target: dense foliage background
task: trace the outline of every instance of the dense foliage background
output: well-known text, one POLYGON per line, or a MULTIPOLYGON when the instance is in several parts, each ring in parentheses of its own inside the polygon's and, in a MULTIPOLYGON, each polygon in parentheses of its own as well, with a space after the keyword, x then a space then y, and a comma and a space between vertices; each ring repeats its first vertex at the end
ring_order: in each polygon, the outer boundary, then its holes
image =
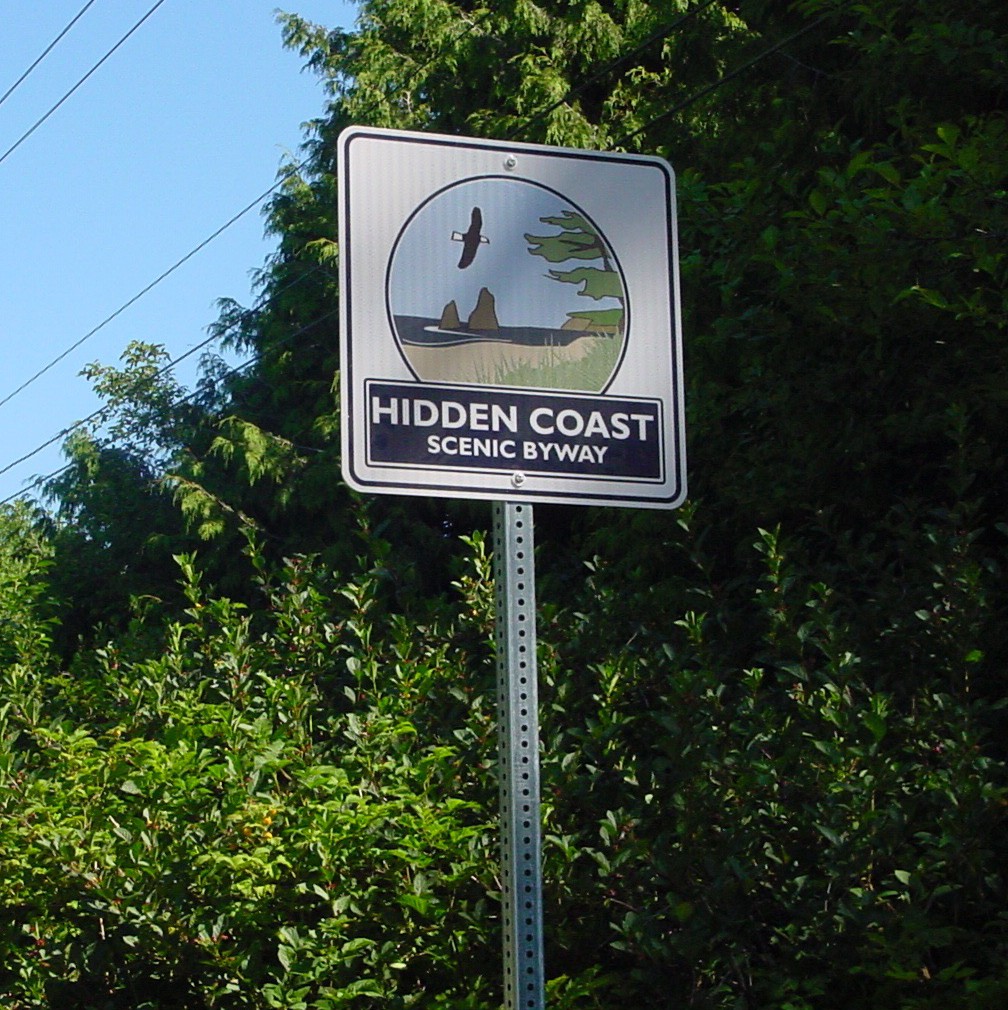
POLYGON ((0 512, 0 997, 7 1008, 485 1008, 500 1005, 491 582, 484 506, 415 499, 358 500, 339 480, 335 138, 346 124, 359 123, 666 155, 678 171, 691 500, 679 513, 537 507, 549 1006, 561 1008, 1002 1008, 1008 1001, 1006 622, 1008 230, 1008 8, 999 0, 795 0, 540 0, 364 0, 353 32, 331 31, 284 14, 283 37, 326 82, 331 100, 306 139, 305 159, 269 206, 278 251, 262 270, 258 305, 222 304, 216 332, 255 362, 236 371, 210 359, 195 397, 174 386, 161 348, 132 344, 119 367, 95 364, 87 372, 111 408, 111 434, 80 431, 66 447, 70 466, 48 484, 45 510, 22 502, 0 512))

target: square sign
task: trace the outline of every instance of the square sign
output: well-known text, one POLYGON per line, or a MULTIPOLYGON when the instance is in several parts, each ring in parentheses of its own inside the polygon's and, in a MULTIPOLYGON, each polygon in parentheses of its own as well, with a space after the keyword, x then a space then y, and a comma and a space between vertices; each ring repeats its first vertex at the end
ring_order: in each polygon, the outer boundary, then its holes
POLYGON ((686 498, 682 374, 674 174, 663 159, 378 129, 353 127, 340 134, 338 150, 340 228, 343 475, 358 491, 512 501, 674 508, 686 498))

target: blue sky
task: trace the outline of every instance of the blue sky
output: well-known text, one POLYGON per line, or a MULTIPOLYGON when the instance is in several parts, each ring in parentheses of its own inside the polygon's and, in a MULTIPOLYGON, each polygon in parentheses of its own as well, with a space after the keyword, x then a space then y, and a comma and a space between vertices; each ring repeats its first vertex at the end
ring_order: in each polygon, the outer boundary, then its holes
MULTIPOLYGON (((297 151, 304 136, 301 124, 323 113, 325 97, 321 81, 302 68, 301 57, 282 48, 275 0, 167 0, 104 65, 0 165, 0 400, 73 344, 274 183, 284 153, 297 151)), ((79 370, 90 361, 115 364, 129 340, 162 343, 174 358, 200 342, 216 316, 215 299, 226 296, 247 304, 253 299, 250 273, 262 264, 275 244, 263 235, 263 216, 254 209, 148 294, 0 409, 0 469, 101 405, 79 370)), ((0 108, 0 156, 81 78, 151 7, 155 0, 98 0, 0 108)), ((0 48, 1 96, 82 8, 86 0, 11 0, 4 4, 3 42, 0 48)), ((0 477, 0 500, 65 463, 58 442, 0 477)), ((339 0, 292 0, 279 6, 330 27, 353 24, 356 6, 339 0)), ((179 377, 189 384, 195 367, 180 368, 179 377)))

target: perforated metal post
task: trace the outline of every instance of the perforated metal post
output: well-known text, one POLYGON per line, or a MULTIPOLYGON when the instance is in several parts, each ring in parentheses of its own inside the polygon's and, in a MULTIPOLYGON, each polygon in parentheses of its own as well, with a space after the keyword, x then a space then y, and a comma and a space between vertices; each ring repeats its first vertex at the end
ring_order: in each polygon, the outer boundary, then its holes
POLYGON ((533 514, 531 504, 494 503, 494 560, 496 589, 498 694, 504 995, 504 1010, 541 1010, 544 1006, 544 965, 543 956, 539 762, 533 514))

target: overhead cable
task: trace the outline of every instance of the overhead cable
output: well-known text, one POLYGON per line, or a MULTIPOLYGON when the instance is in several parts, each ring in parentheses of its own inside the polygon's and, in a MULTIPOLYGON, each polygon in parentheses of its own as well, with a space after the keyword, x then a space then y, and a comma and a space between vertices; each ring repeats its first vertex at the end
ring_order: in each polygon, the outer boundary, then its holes
MULTIPOLYGON (((59 439, 110 412, 110 408, 107 404, 86 417, 69 426, 17 460, 0 469, 1 475, 47 448, 59 439)), ((218 335, 213 335, 167 364, 152 375, 139 380, 134 389, 153 382, 180 362, 216 339, 218 335)), ((49 473, 35 478, 27 487, 15 492, 0 500, 0 506, 7 504, 70 468, 73 464, 69 463, 49 473)), ((294 331, 275 343, 274 347, 281 346, 292 341, 313 327, 337 314, 340 309, 336 307, 294 331)), ((221 376, 225 380, 236 376, 260 360, 258 355, 253 357, 229 369, 221 376)), ((192 400, 200 391, 194 390, 170 405, 170 409, 177 408, 192 400)), ((101 448, 107 448, 115 442, 109 438, 101 448)))
MULTIPOLYGON (((57 441, 94 421, 103 420, 103 416, 111 412, 109 405, 105 405, 83 418, 66 427, 21 457, 0 468, 0 477, 18 465, 32 458, 57 441)), ((183 361, 216 340, 222 339, 226 332, 215 332, 182 354, 168 362, 151 375, 139 378, 128 393, 136 392, 146 385, 150 385, 183 361)), ((322 267, 317 266, 282 286, 271 297, 276 297, 288 289, 310 277, 322 267)), ((195 392, 177 402, 176 406, 186 402, 195 392)))
MULTIPOLYGON (((284 172, 271 187, 232 217, 219 228, 107 317, 17 387, 0 399, 0 408, 31 385, 57 364, 134 304, 199 252, 223 232, 264 200, 307 164, 308 158, 284 172)), ((468 23, 465 29, 451 41, 456 44, 487 20, 491 12, 487 11, 480 17, 468 23)), ((414 74, 420 73, 446 51, 447 46, 433 55, 415 70, 414 74)), ((160 0, 133 29, 137 28, 165 0, 160 0)))
POLYGON ((35 60, 8 89, 0 98, 1 106, 7 99, 23 82, 70 30, 76 23, 97 0, 89 0, 84 6, 63 29, 57 36, 35 60))
POLYGON ((0 164, 4 161, 26 140, 84 84, 154 13, 166 0, 158 0, 109 51, 96 63, 41 117, 10 147, 0 157, 0 164))
POLYGON ((753 58, 692 95, 685 100, 665 110, 647 123, 625 135, 615 142, 613 146, 624 147, 628 141, 638 136, 656 124, 665 120, 682 111, 700 99, 717 90, 731 80, 745 73, 761 61, 777 52, 828 20, 829 15, 824 15, 763 51, 753 58))
POLYGON ((257 197, 137 293, 89 331, 70 345, 62 352, 0 400, 0 408, 29 386, 89 339, 96 334, 177 270, 246 214, 256 207, 285 182, 299 171, 304 162, 287 170, 276 183, 257 197))
MULTIPOLYGON (((7 403, 121 314, 243 216, 269 196, 280 186, 304 167, 308 158, 284 173, 276 183, 230 219, 222 226, 91 330, 68 347, 56 357, 0 400, 0 408, 7 403)), ((36 455, 57 441, 100 416, 101 410, 69 426, 50 438, 30 452, 0 469, 0 476, 36 455)), ((490 18, 489 9, 480 17, 468 23, 465 29, 451 41, 456 44, 490 18)), ((448 49, 446 45, 417 68, 415 74, 421 73, 448 49)), ((134 30, 165 1, 160 0, 133 29, 134 30)), ((83 79, 62 99, 60 104, 82 83, 83 79)), ((40 125, 58 105, 56 105, 36 126, 40 125)), ((0 158, 1 163, 13 148, 0 158)), ((17 493, 0 502, 4 504, 17 493)), ((255 359, 250 359, 245 365, 252 364, 255 359)), ((87 76, 94 72, 96 66, 87 76)))
POLYGON ((561 98, 536 113, 522 125, 514 128, 504 139, 516 140, 518 130, 526 130, 561 106, 568 103, 581 94, 587 87, 603 78, 620 65, 638 55, 654 43, 664 39, 694 17, 713 5, 717 0, 704 0, 706 1, 687 11, 679 18, 653 33, 632 49, 612 60, 580 83, 577 87, 570 90, 561 98))

